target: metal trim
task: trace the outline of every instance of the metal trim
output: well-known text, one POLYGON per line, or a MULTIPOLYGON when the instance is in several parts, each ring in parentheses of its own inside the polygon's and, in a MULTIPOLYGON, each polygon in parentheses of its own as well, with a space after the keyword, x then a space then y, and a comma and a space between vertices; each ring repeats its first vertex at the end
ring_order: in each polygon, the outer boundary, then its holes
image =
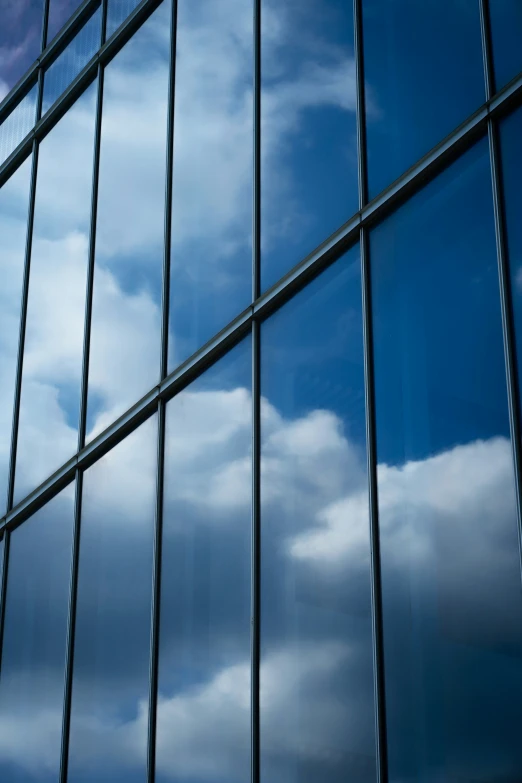
POLYGON ((495 93, 495 81, 493 63, 492 44, 489 9, 489 0, 479 0, 480 18, 482 44, 485 90, 486 100, 489 101, 495 93))
POLYGON ((261 560, 261 430, 261 345, 260 324, 253 320, 252 325, 252 473, 251 544, 251 783, 259 783, 260 779, 260 686, 261 586, 260 572, 261 560))
POLYGON ((5 621, 5 615, 7 591, 8 573, 9 558, 10 536, 11 535, 9 531, 5 531, 4 536, 4 546, 2 560, 2 565, 0 589, 0 675, 2 667, 3 647, 5 621))
POLYGON ((261 163, 261 103, 262 99, 261 92, 262 88, 261 73, 262 64, 261 23, 262 4, 260 0, 253 0, 253 172, 252 249, 252 300, 255 301, 261 293, 261 163))
POLYGON ((364 56, 362 0, 353 0, 354 40, 354 52, 356 68, 356 111, 357 133, 358 167, 359 199, 359 208, 363 209, 368 200, 367 150, 366 149, 366 117, 364 71, 364 56))

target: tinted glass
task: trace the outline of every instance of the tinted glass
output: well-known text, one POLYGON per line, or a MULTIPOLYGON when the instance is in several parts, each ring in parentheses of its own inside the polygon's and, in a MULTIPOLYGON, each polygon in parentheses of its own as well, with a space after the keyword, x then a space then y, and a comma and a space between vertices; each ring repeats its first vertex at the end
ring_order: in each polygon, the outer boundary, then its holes
POLYGON ((262 268, 262 289, 268 288, 344 223, 358 209, 355 66, 353 48, 353 10, 351 1, 318 0, 262 0, 262 268))
POLYGON ((305 780, 309 783, 336 783, 342 780, 369 783, 375 780, 375 759, 369 555, 368 494, 366 464, 364 389, 360 265, 357 249, 352 249, 261 327, 261 422, 262 430, 261 495, 261 780, 267 783, 305 780))
POLYGON ((88 253, 96 95, 96 84, 89 88, 41 143, 39 155, 23 367, 15 494, 16 501, 34 488, 76 452, 77 447, 83 346, 85 299, 88 253))
POLYGON ((55 783, 59 773, 64 685, 64 674, 68 613, 73 521, 73 490, 70 486, 12 533, 10 543, 5 622, 0 683, 0 777, 7 783, 55 783))
POLYGON ((43 7, 43 0, 5 0, 0 4, 0 102, 40 54, 41 46, 43 7))
POLYGON ((204 783, 219 780, 241 783, 250 779, 250 693, 251 433, 251 347, 249 338, 172 400, 167 407, 161 625, 157 727, 156 783, 192 780, 204 783))
POLYGON ((101 9, 97 10, 57 59, 45 73, 42 110, 42 115, 54 103, 99 49, 101 37, 101 9))
POLYGON ((489 5, 490 14, 496 88, 501 88, 522 70, 522 48, 520 44, 522 37, 522 3, 518 0, 494 0, 489 5))
POLYGON ((363 21, 366 95, 366 111, 369 191, 371 199, 418 160, 477 109, 485 101, 479 8, 477 0, 381 0, 363 0, 363 21))
POLYGON ((19 323, 24 267, 30 180, 32 161, 29 157, 0 190, 0 234, 1 238, 0 263, 0 278, 2 282, 0 286, 0 515, 5 510, 10 453, 15 380, 19 338, 19 323))
POLYGON ((105 428, 152 387, 159 377, 161 304, 163 253, 167 98, 168 90, 170 2, 164 2, 108 66, 105 72, 94 286, 89 375, 88 438, 105 428))
POLYGON ((32 129, 36 119, 37 87, 36 84, 23 99, 17 105, 0 125, 0 165, 3 163, 32 129))
POLYGON ((68 783, 90 783, 94 780, 104 783, 145 783, 148 706, 150 617, 155 496, 157 425, 154 416, 85 473, 83 492, 72 705, 68 783))
POLYGON ((513 471, 509 428, 488 147, 485 139, 371 234, 379 498, 384 624, 386 696, 390 781, 506 781, 519 779, 522 772, 522 749, 519 728, 522 723, 522 600, 513 471))
POLYGON ((83 0, 50 0, 49 5, 49 10, 47 34, 47 41, 50 42, 81 4, 83 0))
POLYGON ((520 212, 522 201, 522 182, 520 176, 522 169, 522 109, 520 109, 500 124, 500 131, 503 181, 505 198, 504 203, 507 232, 507 240, 511 282, 511 291, 515 328, 516 344, 519 373, 519 379, 522 379, 522 224, 520 218, 520 212))
POLYGON ((251 0, 181 0, 178 4, 174 150, 172 253, 170 310, 170 367, 176 366, 207 341, 250 303, 252 286, 252 253, 251 249, 253 128, 252 120, 253 9, 251 0))
POLYGON ((139 3, 141 0, 108 0, 107 25, 107 39, 120 26, 139 3))

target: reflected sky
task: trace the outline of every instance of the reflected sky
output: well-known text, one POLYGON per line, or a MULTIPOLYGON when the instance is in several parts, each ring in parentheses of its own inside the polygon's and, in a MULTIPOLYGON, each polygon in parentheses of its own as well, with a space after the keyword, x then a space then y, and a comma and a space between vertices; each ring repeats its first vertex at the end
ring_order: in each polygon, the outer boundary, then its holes
POLYGON ((11 534, 0 684, 0 777, 6 783, 52 783, 57 780, 60 757, 65 656, 68 614, 73 518, 74 487, 70 486, 11 534))
POLYGON ((105 70, 98 200, 98 213, 90 352, 87 438, 91 438, 111 423, 159 380, 161 304, 163 254, 165 174, 169 52, 170 2, 163 2, 105 70))
POLYGON ((18 145, 32 129, 34 125, 36 117, 37 88, 36 83, 23 98, 19 102, 0 125, 0 165, 5 161, 18 145))
POLYGON ((262 172, 261 176, 262 244, 261 278, 263 291, 269 287, 345 222, 358 208, 356 125, 356 97, 352 3, 344 0, 288 0, 283 3, 272 0, 262 0, 262 172))
POLYGON ((522 602, 513 469, 511 453, 488 147, 485 139, 371 233, 371 249, 380 524, 390 781, 517 781, 522 773, 522 752, 519 728, 522 723, 522 602))
POLYGON ((76 452, 77 448, 83 345, 94 135, 97 84, 95 82, 78 100, 40 145, 39 155, 24 354, 15 490, 16 502, 33 489, 76 452))
POLYGON ((47 34, 47 42, 50 42, 81 4, 82 0, 49 0, 49 12, 47 34))
POLYGON ((0 510, 0 514, 4 512, 7 499, 7 487, 11 440, 12 420, 19 332, 19 323, 25 256, 26 232, 29 198, 30 179, 32 159, 28 158, 17 171, 0 190, 0 235, 2 239, 2 250, 0 254, 0 274, 2 281, 0 288, 0 510))
POLYGON ((493 0, 489 5, 496 86, 498 91, 522 70, 522 48, 520 44, 522 37, 522 5, 519 0, 493 0))
POLYGON ((0 102, 40 54, 41 46, 43 11, 43 0, 18 0, 14 1, 1 2, 0 49, 0 102))
POLYGON ((252 285, 252 252, 251 248, 253 133, 252 104, 253 22, 253 0, 179 0, 178 5, 174 145, 169 365, 172 370, 250 304, 252 285))
POLYGON ((124 22, 127 17, 133 10, 139 4, 140 0, 108 0, 107 23, 107 38, 111 36, 120 25, 124 22))
POLYGON ((368 783, 375 780, 375 756, 370 598, 368 499, 366 469, 364 387, 360 260, 355 247, 262 325, 261 362, 262 419, 261 513, 261 778, 268 783, 288 782, 335 783, 346 780, 368 783))
POLYGON ((479 8, 476 0, 363 0, 363 19, 369 196, 373 198, 462 122, 485 101, 479 8))
POLYGON ((161 631, 157 725, 156 783, 214 782, 243 783, 250 778, 250 680, 251 424, 251 342, 248 338, 167 405, 165 476, 165 501, 163 525, 161 631))

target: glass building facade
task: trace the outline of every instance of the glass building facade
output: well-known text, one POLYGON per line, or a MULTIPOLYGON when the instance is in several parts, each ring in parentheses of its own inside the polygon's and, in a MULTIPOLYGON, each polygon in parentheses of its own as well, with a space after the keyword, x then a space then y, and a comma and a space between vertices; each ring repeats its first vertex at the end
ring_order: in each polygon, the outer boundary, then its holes
POLYGON ((0 0, 0 780, 5 783, 511 783, 522 780, 521 381, 522 345, 522 5, 518 0, 0 0))

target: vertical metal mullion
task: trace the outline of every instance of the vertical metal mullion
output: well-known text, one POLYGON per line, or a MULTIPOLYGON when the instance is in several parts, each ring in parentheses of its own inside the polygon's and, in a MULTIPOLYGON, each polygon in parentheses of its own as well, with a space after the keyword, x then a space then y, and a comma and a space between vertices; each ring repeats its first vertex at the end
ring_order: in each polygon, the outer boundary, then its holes
POLYGON ((2 566, 0 588, 0 673, 2 666, 2 659, 4 634, 5 620, 5 613, 7 590, 8 567, 10 540, 11 532, 7 529, 4 533, 4 544, 2 560, 2 566))
POLYGON ((371 562, 371 592, 373 639, 373 657, 377 770, 377 783, 388 783, 388 763, 386 725, 385 680, 381 568, 378 499, 376 429, 373 360, 373 344, 369 245, 367 229, 363 227, 360 234, 360 244, 362 279, 364 354, 367 460, 369 492, 369 507, 371 562))
MULTIPOLYGON (((88 379, 89 371, 90 345, 94 276, 97 217, 101 138, 104 77, 103 65, 98 65, 98 89, 96 109, 93 166, 89 244, 85 306, 83 352, 83 360, 80 393, 80 410, 78 432, 78 450, 82 449, 85 442, 87 422, 88 379)), ((102 28, 105 15, 102 13, 102 28)))
POLYGON ((19 422, 23 363, 28 302, 30 269, 36 192, 39 146, 39 142, 34 138, 32 152, 32 164, 30 184, 24 268, 20 313, 18 350, 17 359, 11 442, 8 487, 7 510, 11 510, 13 506, 19 422))
POLYGON ((260 377, 261 368, 260 323, 253 320, 252 325, 252 506, 251 559, 251 783, 259 783, 260 777, 260 616, 260 561, 261 531, 260 527, 261 485, 261 400, 260 377))
POLYGON ((365 95, 364 78, 363 32, 362 25, 362 0, 353 0, 354 22, 354 50, 356 69, 356 107, 357 129, 358 169, 359 193, 359 208, 363 209, 368 201, 366 131, 365 95))
POLYGON ((168 101, 166 159, 165 204, 164 229, 164 247, 163 270, 161 342, 160 365, 160 379, 163 380, 167 375, 169 370, 168 366, 170 303, 172 227, 173 170, 174 166, 174 147, 175 89, 177 30, 177 0, 171 0, 170 63, 168 101))
POLYGON ((254 0, 253 5, 254 18, 253 23, 253 203, 252 226, 252 300, 255 301, 261 294, 261 165, 261 4, 262 0, 254 0))
POLYGON ((492 43, 489 10, 489 0, 479 0, 480 19, 482 43, 483 63, 486 101, 489 101, 495 93, 495 85, 492 50, 492 43))
POLYGON ((151 615, 150 660, 149 683, 149 704, 147 750, 147 777, 148 783, 154 783, 155 776, 157 706, 160 623, 161 599, 162 540, 163 522, 164 488, 165 445, 166 405, 163 400, 158 401, 158 433, 157 456, 156 501, 153 567, 151 615))
POLYGON ((498 133, 495 121, 490 118, 488 124, 488 135, 492 181, 496 242, 498 270, 499 277, 504 348, 511 439, 515 478, 515 484, 518 524, 519 545, 522 569, 522 454, 521 433, 520 382, 518 375, 512 293, 509 267, 505 213, 498 133))
POLYGON ((42 27, 41 48, 41 52, 46 48, 47 42, 48 27, 50 4, 51 0, 44 0, 43 7, 42 27))
POLYGON ((81 527, 81 512, 83 481, 83 470, 77 469, 76 475, 73 540, 71 558, 71 568, 66 648, 64 686, 64 701, 62 719, 62 730, 59 779, 60 783, 67 783, 69 755, 69 747, 71 714, 75 635, 78 582, 78 574, 81 527))

